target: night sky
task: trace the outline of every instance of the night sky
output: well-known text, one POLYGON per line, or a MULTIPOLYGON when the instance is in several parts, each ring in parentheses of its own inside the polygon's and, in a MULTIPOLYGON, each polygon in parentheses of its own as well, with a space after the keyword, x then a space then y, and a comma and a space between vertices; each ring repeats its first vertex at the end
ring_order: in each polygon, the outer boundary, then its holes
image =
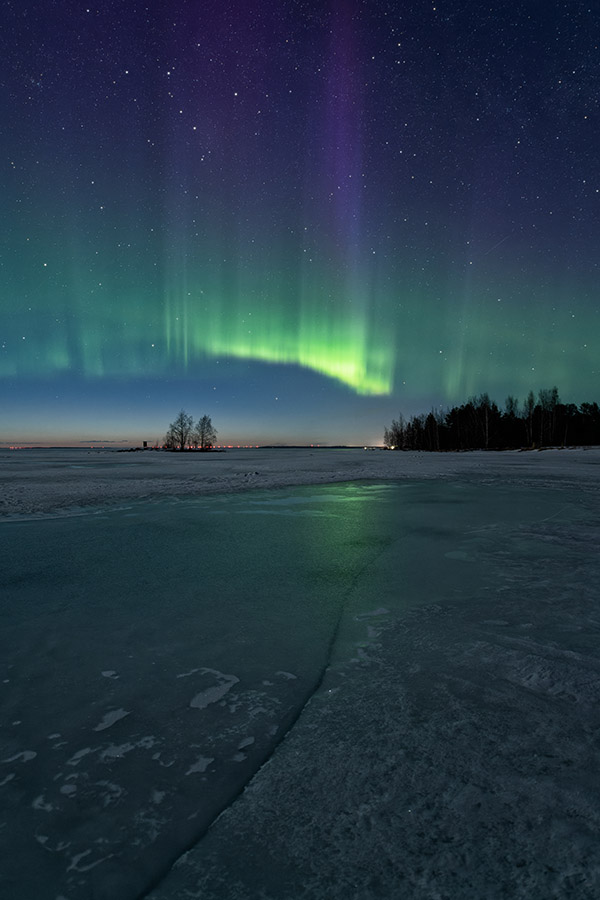
POLYGON ((485 391, 498 402, 557 384, 563 401, 599 400, 600 306, 600 8, 590 1, 487 3, 403 0, 196 0, 143 3, 107 0, 95 6, 69 0, 4 0, 0 14, 0 164, 0 442, 157 441, 182 406, 196 418, 208 413, 224 442, 378 443, 390 418, 447 406, 485 391))

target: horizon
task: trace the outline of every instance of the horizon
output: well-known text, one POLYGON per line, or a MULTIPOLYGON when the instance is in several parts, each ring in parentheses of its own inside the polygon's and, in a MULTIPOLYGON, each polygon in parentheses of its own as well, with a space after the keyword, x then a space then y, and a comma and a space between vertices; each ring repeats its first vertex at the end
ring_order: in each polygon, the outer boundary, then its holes
MULTIPOLYGON (((396 412, 382 427, 379 436, 373 432, 370 440, 362 440, 358 439, 346 441, 324 438, 320 440, 307 440, 301 436, 285 439, 280 436, 272 438, 232 438, 229 434, 226 440, 219 436, 219 429, 217 429, 217 439, 214 445, 216 449, 243 449, 303 447, 326 448, 341 448, 381 447, 384 443, 384 433, 394 420, 398 418, 408 420, 415 416, 425 417, 430 411, 444 418, 451 410, 471 402, 487 392, 479 392, 454 405, 431 407, 427 410, 406 413, 401 410, 396 412)), ((50 437, 44 440, 29 438, 0 440, 0 449, 32 449, 36 448, 71 449, 112 449, 130 448, 151 449, 159 449, 164 446, 169 425, 166 425, 162 436, 151 439, 146 436, 102 438, 81 438, 72 434, 54 440, 50 437)), ((522 417, 524 404, 518 397, 506 397, 503 404, 493 397, 489 397, 490 402, 498 407, 501 414, 505 412, 507 400, 512 399, 517 400, 517 415, 522 417)), ((574 404, 578 407, 586 403, 598 403, 591 398, 583 399, 579 398, 574 404)), ((558 402, 563 405, 572 401, 564 398, 556 386, 552 387, 557 390, 558 402)), ((546 389, 541 388, 538 392, 531 391, 537 405, 540 396, 546 389)))
MULTIPOLYGON (((327 440, 316 441, 296 440, 266 440, 228 439, 227 441, 217 438, 213 446, 215 450, 238 449, 291 449, 295 448, 312 449, 372 449, 385 447, 384 434, 396 419, 407 421, 415 417, 424 419, 430 412, 439 416, 442 421, 452 412, 485 396, 485 391, 467 398, 454 406, 440 407, 405 415, 401 412, 396 414, 382 429, 380 436, 368 441, 347 442, 327 440)), ((0 441, 0 449, 18 450, 25 449, 117 449, 160 450, 165 449, 166 435, 152 440, 146 437, 124 438, 89 438, 85 439, 73 437, 62 442, 47 440, 20 440, 0 441)), ((509 400, 516 400, 515 414, 518 418, 525 419, 525 405, 517 398, 509 396, 505 400, 503 405, 494 398, 487 396, 490 404, 496 407, 502 416, 507 415, 507 404, 509 400)), ((541 389, 536 393, 531 389, 537 410, 543 393, 554 390, 560 407, 572 403, 561 396, 557 386, 550 389, 541 389)), ((584 400, 580 399, 574 404, 578 409, 585 404, 596 404, 599 402, 589 398, 584 400)))
POLYGON ((145 452, 160 452, 178 453, 182 452, 196 454, 229 450, 237 450, 320 449, 370 449, 383 448, 383 444, 376 445, 350 444, 280 444, 216 444, 208 450, 200 450, 199 448, 187 447, 183 450, 169 449, 161 445, 149 445, 145 447, 130 441, 121 441, 105 442, 97 441, 87 442, 81 441, 76 444, 46 444, 31 442, 17 442, 11 445, 0 443, 0 450, 20 451, 25 450, 78 450, 131 450, 145 452))

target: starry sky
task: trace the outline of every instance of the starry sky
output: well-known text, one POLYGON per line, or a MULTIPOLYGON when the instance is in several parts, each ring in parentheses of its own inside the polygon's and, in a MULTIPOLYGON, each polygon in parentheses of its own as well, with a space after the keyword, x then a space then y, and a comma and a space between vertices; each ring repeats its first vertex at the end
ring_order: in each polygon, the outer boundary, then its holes
POLYGON ((474 3, 469 0, 194 0, 105 0, 97 5, 71 0, 4 0, 0 14, 0 162, 2 169, 0 233, 0 442, 70 443, 159 441, 181 407, 196 418, 208 413, 225 443, 377 443, 391 418, 451 405, 485 391, 498 402, 557 384, 564 401, 598 400, 600 313, 600 11, 591 1, 474 3))

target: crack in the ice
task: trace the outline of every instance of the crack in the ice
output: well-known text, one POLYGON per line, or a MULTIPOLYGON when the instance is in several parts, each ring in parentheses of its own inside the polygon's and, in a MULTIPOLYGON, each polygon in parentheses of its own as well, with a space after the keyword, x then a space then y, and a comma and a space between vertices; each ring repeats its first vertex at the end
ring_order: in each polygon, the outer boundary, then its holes
POLYGON ((193 848, 198 846, 220 816, 236 803, 251 782, 270 760, 297 723, 305 709, 321 688, 332 661, 335 647, 346 610, 347 601, 364 573, 386 552, 400 539, 388 543, 359 569, 352 578, 348 588, 340 600, 338 616, 333 628, 327 647, 325 660, 313 685, 308 692, 305 699, 291 717, 287 726, 273 745, 270 751, 242 785, 229 799, 225 801, 202 831, 175 856, 168 863, 162 873, 156 876, 152 881, 135 900, 145 900, 167 878, 177 861, 193 848))

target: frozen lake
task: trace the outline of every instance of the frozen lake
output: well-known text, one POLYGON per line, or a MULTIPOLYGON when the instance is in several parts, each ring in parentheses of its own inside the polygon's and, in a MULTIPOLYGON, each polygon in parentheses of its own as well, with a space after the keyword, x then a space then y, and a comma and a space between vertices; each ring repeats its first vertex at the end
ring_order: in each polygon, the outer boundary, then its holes
POLYGON ((2 574, 2 742, 0 750, 0 895, 7 900, 234 898, 275 900, 394 897, 597 897, 600 892, 597 846, 600 802, 598 762, 600 646, 598 485, 587 456, 587 477, 574 492, 576 473, 556 478, 515 475, 508 465, 504 484, 477 476, 326 484, 180 498, 164 496, 107 506, 83 505, 79 515, 0 520, 4 558, 2 574))

